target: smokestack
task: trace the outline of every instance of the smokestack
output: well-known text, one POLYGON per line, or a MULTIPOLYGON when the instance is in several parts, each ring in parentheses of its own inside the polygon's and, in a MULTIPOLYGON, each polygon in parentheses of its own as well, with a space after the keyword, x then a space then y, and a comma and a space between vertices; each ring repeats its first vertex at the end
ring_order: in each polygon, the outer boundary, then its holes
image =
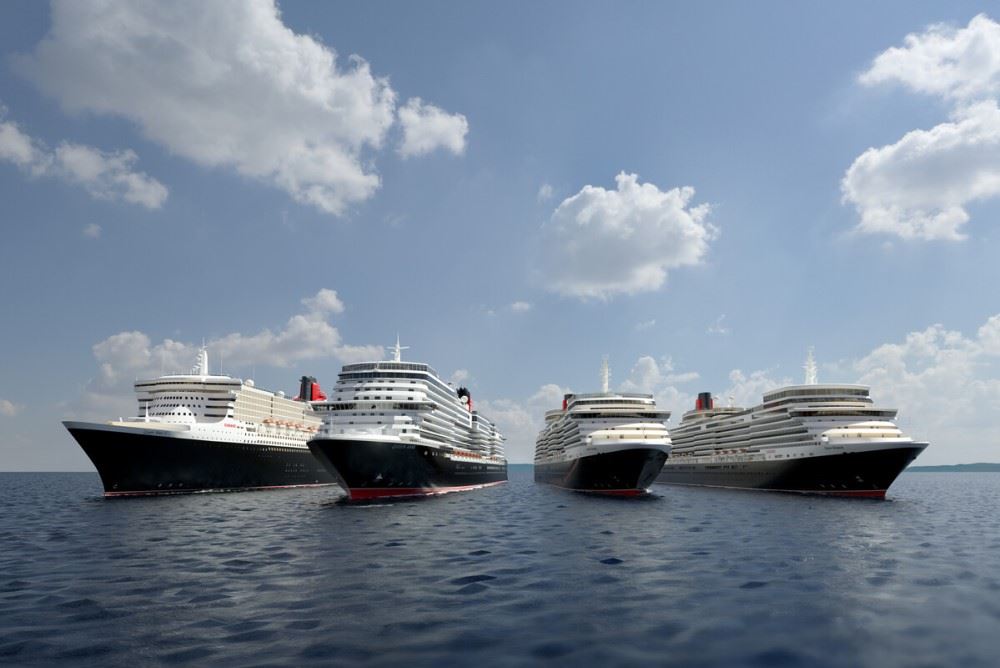
POLYGON ((328 398, 322 391, 318 382, 316 379, 311 377, 310 401, 324 401, 328 398))
POLYGON ((472 413, 472 401, 471 394, 467 388, 463 386, 458 388, 457 393, 458 397, 465 403, 468 411, 472 413))
POLYGON ((696 410, 710 410, 715 406, 710 392, 700 392, 697 397, 696 404, 696 410))
POLYGON ((297 401, 323 401, 327 400, 327 396, 323 392, 315 377, 309 376, 302 376, 300 380, 300 388, 299 395, 294 399, 297 401))

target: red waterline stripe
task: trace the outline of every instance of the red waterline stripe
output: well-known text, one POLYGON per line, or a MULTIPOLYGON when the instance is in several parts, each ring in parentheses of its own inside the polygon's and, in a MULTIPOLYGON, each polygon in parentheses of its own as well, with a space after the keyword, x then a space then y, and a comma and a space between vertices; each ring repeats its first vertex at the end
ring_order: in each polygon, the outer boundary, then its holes
POLYGON ((109 498, 137 496, 159 496, 202 493, 218 493, 248 491, 260 491, 276 489, 287 489, 317 487, 334 486, 338 483, 307 483, 309 484, 285 485, 248 487, 230 487, 195 489, 152 490, 132 491, 104 491, 104 497, 109 498))
POLYGON ((886 490, 854 490, 852 491, 844 491, 840 492, 834 491, 818 492, 821 494, 832 496, 851 497, 858 498, 869 498, 884 499, 886 494, 886 490))
POLYGON ((561 485, 557 485, 553 483, 541 483, 550 485, 557 488, 569 491, 586 493, 613 496, 622 496, 629 497, 646 495, 651 492, 647 489, 639 489, 633 488, 625 489, 605 490, 587 489, 566 487, 561 485))
POLYGON ((642 496, 648 494, 648 490, 642 489, 625 489, 621 490, 581 490, 587 492, 602 495, 626 497, 631 497, 642 496))
POLYGON ((698 483, 690 483, 656 480, 655 484, 695 487, 704 487, 744 491, 790 493, 806 495, 816 495, 842 497, 885 499, 887 490, 795 490, 771 488, 739 487, 735 486, 713 485, 698 483))
POLYGON ((440 495, 452 492, 469 491, 489 487, 506 483, 506 480, 475 485, 431 488, 352 488, 348 490, 350 500, 367 500, 397 497, 416 497, 440 495))

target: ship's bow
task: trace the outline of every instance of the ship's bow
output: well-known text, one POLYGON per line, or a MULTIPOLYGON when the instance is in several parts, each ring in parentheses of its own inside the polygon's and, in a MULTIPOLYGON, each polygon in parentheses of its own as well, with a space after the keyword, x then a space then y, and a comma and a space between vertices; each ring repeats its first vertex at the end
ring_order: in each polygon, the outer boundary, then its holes
POLYGON ((424 496, 448 492, 469 490, 507 481, 507 466, 503 464, 456 454, 442 449, 414 443, 357 438, 319 438, 310 441, 309 446, 316 458, 333 474, 352 500, 361 500, 400 497, 424 496))

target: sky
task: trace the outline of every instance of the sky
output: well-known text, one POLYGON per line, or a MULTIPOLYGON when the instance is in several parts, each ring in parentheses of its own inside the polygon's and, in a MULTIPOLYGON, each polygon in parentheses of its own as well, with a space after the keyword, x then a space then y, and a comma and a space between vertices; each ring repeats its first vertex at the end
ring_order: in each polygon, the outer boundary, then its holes
POLYGON ((293 393, 303 373, 330 387, 343 363, 379 358, 399 334, 410 360, 430 363, 444 378, 470 386, 477 408, 502 427, 511 462, 529 462, 543 411, 559 405, 563 391, 598 391, 601 357, 608 355, 616 389, 652 393, 677 421, 701 390, 738 405, 755 405, 765 390, 800 381, 807 349, 814 347, 821 382, 868 383, 877 404, 898 408, 901 428, 932 446, 918 459, 922 465, 1000 460, 1000 14, 987 4, 959 2, 807 3, 467 2, 67 1, 9 0, 0 11, 0 470, 94 470, 59 421, 134 415, 133 380, 188 369, 204 340, 213 370, 255 380, 258 386, 293 393))

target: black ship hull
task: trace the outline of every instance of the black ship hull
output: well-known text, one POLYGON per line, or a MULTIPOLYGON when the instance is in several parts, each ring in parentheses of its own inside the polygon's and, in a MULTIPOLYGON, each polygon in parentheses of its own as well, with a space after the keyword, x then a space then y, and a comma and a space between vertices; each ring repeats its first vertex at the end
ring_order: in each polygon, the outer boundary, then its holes
POLYGON ((661 450, 648 448, 637 448, 602 454, 597 454, 561 462, 534 465, 534 481, 577 491, 624 496, 644 495, 662 469, 668 455, 661 450))
POLYGON ((660 483, 790 492, 856 497, 884 498, 888 488, 898 476, 925 448, 925 443, 910 446, 863 452, 836 454, 785 460, 757 462, 693 463, 670 461, 656 480, 660 483))
POLYGON ((457 460, 441 449, 412 443, 393 442, 356 439, 313 439, 308 445, 316 457, 347 491, 351 500, 362 500, 386 498, 424 496, 474 489, 507 482, 507 465, 484 461, 467 461, 463 458, 457 460))
POLYGON ((206 491, 232 491, 336 484, 336 480, 313 456, 308 449, 193 439, 141 433, 123 428, 109 428, 98 424, 66 423, 67 428, 98 470, 107 497, 188 493, 206 491))

